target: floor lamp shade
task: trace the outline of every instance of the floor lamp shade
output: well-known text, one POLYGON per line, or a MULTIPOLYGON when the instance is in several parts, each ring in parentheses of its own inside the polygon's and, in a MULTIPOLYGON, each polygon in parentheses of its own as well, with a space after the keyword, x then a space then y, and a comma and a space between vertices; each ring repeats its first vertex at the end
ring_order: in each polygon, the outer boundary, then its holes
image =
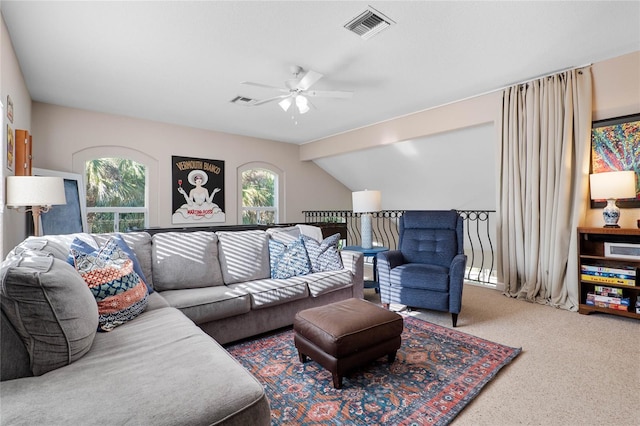
POLYGON ((366 249, 372 249, 372 240, 371 213, 376 212, 381 210, 381 195, 380 191, 371 191, 365 190, 352 193, 353 211, 355 213, 361 213, 361 225, 362 241, 361 246, 366 249))
POLYGON ((48 211, 52 205, 66 204, 66 199, 63 178, 59 177, 27 176, 8 176, 6 182, 6 203, 8 208, 30 207, 33 215, 35 235, 39 235, 39 221, 40 213, 48 211))
POLYGON ((603 211, 603 216, 605 223, 605 227, 616 227, 620 216, 620 211, 615 203, 616 199, 631 198, 636 198, 636 177, 634 171, 616 171, 612 172, 599 173, 590 175, 590 187, 591 199, 607 199, 607 205, 603 211))

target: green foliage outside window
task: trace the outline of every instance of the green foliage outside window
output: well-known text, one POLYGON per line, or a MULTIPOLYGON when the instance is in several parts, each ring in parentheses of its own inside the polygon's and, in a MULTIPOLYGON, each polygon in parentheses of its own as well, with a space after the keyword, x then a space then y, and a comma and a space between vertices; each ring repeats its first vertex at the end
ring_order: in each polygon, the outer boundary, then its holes
POLYGON ((270 223, 276 223, 276 186, 277 182, 276 175, 269 170, 256 168, 246 171, 242 173, 243 224, 270 223), (251 207, 272 208, 268 210, 255 209, 251 209, 251 207))
MULTIPOLYGON (((145 166, 132 160, 119 158, 99 158, 86 163, 86 200, 88 208, 97 207, 145 207, 145 191, 146 179, 145 166)), ((87 216, 90 231, 95 233, 108 232, 113 232, 114 228, 115 213, 107 212, 90 212, 87 216)), ((145 228, 145 219, 143 213, 119 213, 118 218, 119 229, 124 231, 135 228, 145 228)))

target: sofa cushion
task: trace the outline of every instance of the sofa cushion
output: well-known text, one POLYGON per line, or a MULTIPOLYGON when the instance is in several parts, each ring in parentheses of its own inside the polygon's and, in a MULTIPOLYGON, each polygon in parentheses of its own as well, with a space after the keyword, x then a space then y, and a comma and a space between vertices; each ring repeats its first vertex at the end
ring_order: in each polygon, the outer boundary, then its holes
POLYGON ((225 286, 214 286, 205 288, 174 290, 162 291, 162 295, 171 306, 179 309, 196 324, 200 324, 249 312, 251 308, 251 299, 249 295, 245 290, 238 288, 232 288, 225 286))
POLYGON ((441 266, 428 264, 414 263, 406 263, 390 270, 390 279, 392 287, 402 282, 401 288, 411 288, 444 292, 449 292, 449 269, 441 266), (427 279, 424 277, 430 277, 427 279))
POLYGON ((307 276, 291 277, 285 280, 269 279, 259 280, 234 284, 227 287, 242 290, 250 294, 251 298, 251 309, 258 309, 277 305, 289 302, 295 300, 309 297, 309 293, 305 278, 307 276))
POLYGON ((69 255, 69 249, 73 240, 78 239, 96 247, 95 242, 91 236, 91 235, 84 233, 75 233, 77 234, 61 235, 35 237, 31 236, 19 244, 9 253, 7 257, 13 255, 18 255, 25 250, 39 251, 50 254, 54 257, 61 260, 67 260, 69 255))
POLYGON ((174 232, 158 233, 153 236, 152 252, 155 289, 160 291, 215 286, 224 284, 218 256, 218 238, 214 232, 197 231, 195 232, 174 232))
POLYGON ((0 310, 1 317, 0 320, 0 335, 1 339, 0 350, 0 381, 11 380, 20 378, 33 376, 30 366, 29 354, 26 349, 25 345, 3 310, 0 310))
POLYGON ((340 289, 351 286, 353 277, 350 271, 345 269, 340 270, 320 272, 321 273, 315 273, 302 277, 306 280, 310 294, 314 297, 340 289))
POLYGON ((120 247, 131 257, 134 262, 134 269, 140 276, 147 285, 150 294, 153 293, 154 286, 152 272, 152 244, 151 235, 146 232, 129 232, 125 233, 91 234, 98 246, 103 245, 108 239, 113 238, 121 242, 120 247), (133 258, 130 253, 134 254, 133 258))
POLYGON ((268 237, 265 231, 253 230, 251 231, 220 231, 216 233, 218 235, 220 252, 220 263, 225 284, 230 284, 270 278, 270 268, 268 246, 268 237))
POLYGON ((90 352, 77 362, 43 376, 3 382, 0 391, 2 403, 2 424, 61 425, 209 425, 269 425, 269 407, 263 386, 216 342, 176 309, 165 308, 144 313, 134 321, 117 328, 112 333, 98 333, 90 352))
POLYGON ((133 319, 145 310, 147 303, 147 289, 145 284, 133 269, 133 262, 119 246, 115 239, 109 239, 97 252, 83 253, 71 248, 75 264, 75 269, 79 272, 94 296, 98 306, 99 330, 104 331, 109 331, 122 324, 133 319))
POLYGON ((74 269, 64 261, 42 253, 24 253, 20 256, 9 256, 0 266, 0 300, 3 310, 23 342, 29 355, 30 369, 34 375, 40 375, 71 363, 79 359, 88 352, 92 345, 98 324, 98 311, 95 300, 84 281, 74 269))
POLYGON ((322 272, 326 271, 339 270, 343 269, 342 259, 337 246, 341 234, 337 233, 320 241, 305 235, 301 235, 310 260, 313 272, 322 272))
POLYGON ((288 243, 292 242, 296 240, 300 237, 301 233, 300 229, 296 226, 291 226, 289 227, 283 227, 269 228, 265 231, 271 239, 284 243, 288 243))
POLYGON ((295 276, 305 275, 311 272, 311 265, 302 238, 301 237, 287 243, 277 241, 271 238, 268 243, 269 247, 269 253, 271 273, 271 278, 276 279, 284 279, 295 276))

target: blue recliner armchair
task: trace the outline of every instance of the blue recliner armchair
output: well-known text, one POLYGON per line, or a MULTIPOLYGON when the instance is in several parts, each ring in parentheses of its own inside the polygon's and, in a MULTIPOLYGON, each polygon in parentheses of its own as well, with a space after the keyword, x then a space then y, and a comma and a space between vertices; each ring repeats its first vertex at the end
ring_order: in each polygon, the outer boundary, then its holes
POLYGON ((398 249, 377 254, 378 279, 380 286, 381 301, 386 307, 390 303, 398 303, 409 307, 422 308, 450 312, 452 316, 453 327, 457 326, 457 319, 461 309, 464 274, 467 258, 463 250, 463 220, 455 210, 448 211, 407 211, 400 217, 398 249))

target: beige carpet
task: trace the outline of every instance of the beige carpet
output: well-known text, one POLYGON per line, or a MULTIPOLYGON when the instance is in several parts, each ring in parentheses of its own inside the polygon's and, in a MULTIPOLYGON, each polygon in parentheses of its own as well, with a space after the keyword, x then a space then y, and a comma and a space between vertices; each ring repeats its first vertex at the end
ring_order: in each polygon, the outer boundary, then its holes
MULTIPOLYGON (((466 284, 463 294, 463 307, 458 320, 457 330, 513 347, 522 347, 522 353, 509 365, 502 369, 497 376, 454 420, 454 425, 640 425, 640 321, 603 314, 583 315, 546 306, 509 298, 494 290, 466 284)), ((416 317, 451 328, 451 314, 434 311, 412 311, 416 317)), ((379 297, 372 289, 365 289, 365 298, 379 303, 379 297)))

